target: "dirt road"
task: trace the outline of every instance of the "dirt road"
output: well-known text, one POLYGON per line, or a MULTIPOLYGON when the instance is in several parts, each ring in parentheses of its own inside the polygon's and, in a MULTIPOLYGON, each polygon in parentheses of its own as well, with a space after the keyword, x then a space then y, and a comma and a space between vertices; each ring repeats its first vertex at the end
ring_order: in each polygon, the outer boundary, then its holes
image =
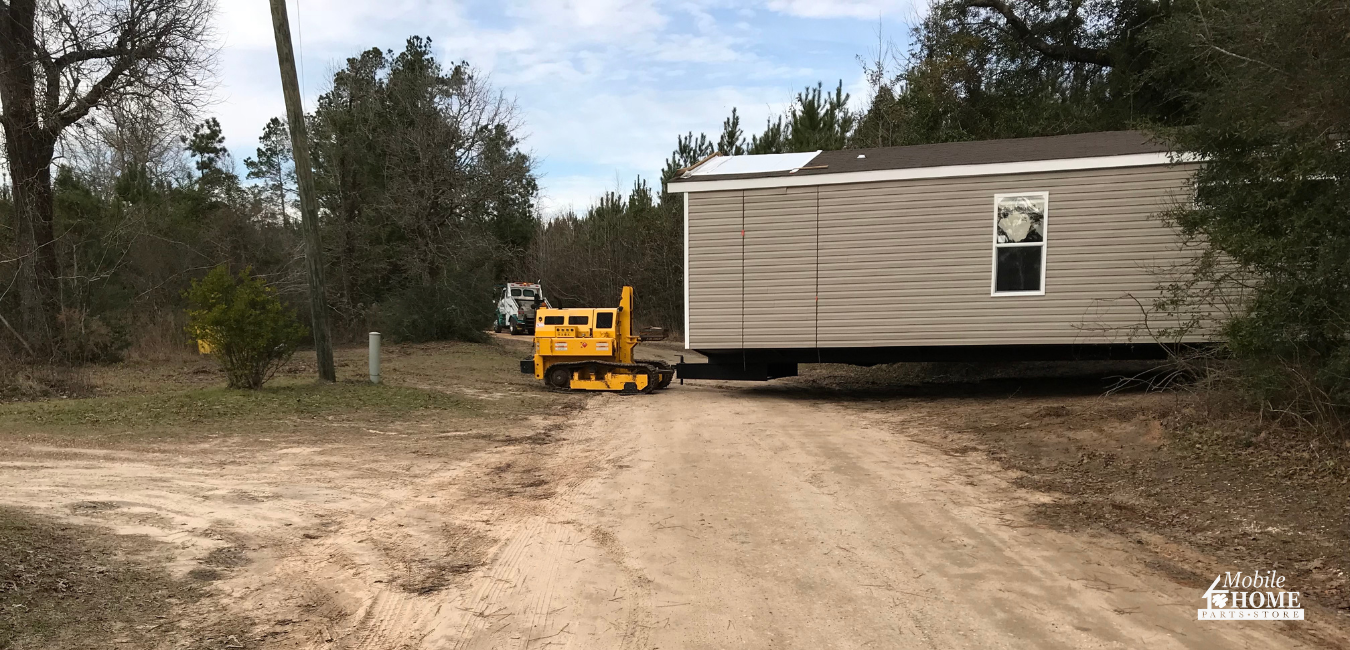
POLYGON ((455 604, 483 616, 436 626, 425 639, 430 647, 689 648, 693 647, 878 648, 1292 647, 1270 626, 1201 624, 1194 619, 1200 595, 1153 573, 1124 552, 1020 523, 1018 510, 1037 497, 1012 490, 990 465, 975 458, 944 455, 908 439, 904 431, 927 423, 869 418, 841 406, 742 389, 686 388, 647 399, 602 398, 564 434, 567 445, 607 447, 605 471, 558 494, 547 510, 514 531, 493 564, 455 604))
POLYGON ((1027 524, 1025 510, 1046 496, 1015 489, 1001 470, 978 454, 949 454, 919 441, 944 422, 930 410, 878 410, 766 386, 692 384, 649 396, 590 396, 580 411, 539 418, 512 438, 494 441, 427 423, 399 423, 325 440, 263 442, 216 441, 150 454, 74 448, 29 448, 0 466, 0 502, 36 508, 166 541, 177 551, 176 572, 206 572, 217 595, 199 616, 242 615, 255 627, 245 647, 288 648, 988 648, 1239 648, 1306 647, 1272 623, 1199 623, 1200 593, 1147 568, 1124 541, 1058 532, 1027 524))

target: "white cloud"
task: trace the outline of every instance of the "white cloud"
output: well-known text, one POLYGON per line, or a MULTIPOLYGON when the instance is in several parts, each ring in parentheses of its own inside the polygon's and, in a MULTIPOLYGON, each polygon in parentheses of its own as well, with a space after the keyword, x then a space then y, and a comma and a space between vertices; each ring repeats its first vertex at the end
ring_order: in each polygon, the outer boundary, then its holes
MULTIPOLYGON (((781 111, 797 90, 818 80, 851 79, 859 74, 854 56, 871 44, 877 16, 913 11, 914 0, 525 0, 460 1, 436 0, 300 0, 288 0, 293 31, 301 54, 308 109, 346 58, 370 47, 399 49, 410 34, 431 36, 438 58, 447 63, 464 59, 489 75, 493 84, 517 101, 528 137, 524 145, 540 159, 542 203, 549 211, 570 205, 581 211, 605 190, 628 189, 639 174, 654 182, 679 133, 703 131, 714 137, 733 106, 741 110, 743 130, 757 134, 769 113, 781 111), (832 32, 822 39, 816 24, 803 31, 801 17, 859 19, 818 23, 832 32), (802 38, 813 42, 810 58, 800 55, 802 38)), ((221 80, 214 112, 221 120, 236 161, 251 155, 266 119, 284 114, 269 13, 264 0, 225 0, 220 3, 221 80)))
MULTIPOLYGON (((465 19, 457 3, 420 0, 382 0, 375 2, 352 0, 287 0, 288 18, 298 47, 302 40, 305 47, 336 48, 343 49, 369 47, 372 35, 384 32, 386 28, 399 25, 428 27, 453 23, 463 23, 465 19)), ((218 19, 225 46, 231 48, 274 48, 271 17, 267 2, 263 0, 229 0, 218 4, 218 19)))
POLYGON ((656 2, 649 0, 524 0, 513 3, 508 10, 508 14, 531 23, 541 23, 551 27, 556 38, 566 41, 577 41, 586 40, 604 42, 630 37, 659 29, 667 23, 667 17, 658 11, 656 2))
POLYGON ((627 170, 641 170, 644 175, 653 176, 673 149, 676 136, 689 132, 708 132, 712 138, 733 107, 738 107, 744 130, 757 132, 771 113, 781 112, 790 96, 789 88, 756 87, 748 88, 723 87, 708 89, 673 91, 650 90, 625 94, 600 94, 563 103, 561 110, 527 110, 524 117, 532 133, 529 144, 545 159, 563 157, 587 164, 627 170))
POLYGON ((808 18, 850 18, 875 20, 882 17, 898 15, 907 16, 914 14, 918 3, 914 0, 771 0, 768 4, 768 9, 793 16, 808 18))
POLYGON ((657 43, 653 48, 653 54, 656 59, 666 62, 709 63, 725 63, 752 58, 745 53, 737 50, 735 40, 722 37, 696 36, 657 43))
POLYGON ((546 175, 541 178, 543 189, 539 198, 541 211, 547 217, 556 217, 570 210, 582 215, 606 191, 627 191, 629 185, 623 184, 623 178, 612 176, 608 178, 597 175, 582 175, 550 176, 546 175))
POLYGON ((677 135, 704 132, 716 140, 723 120, 737 107, 746 136, 760 132, 769 114, 782 113, 791 94, 789 87, 739 87, 674 91, 653 90, 623 94, 602 94, 559 103, 563 110, 528 110, 524 116, 532 134, 528 143, 540 158, 544 168, 563 166, 583 168, 588 174, 546 175, 540 180, 544 190, 540 205, 549 216, 569 207, 581 212, 605 191, 619 190, 626 193, 639 175, 655 186, 667 157, 673 152, 677 135))
MULTIPOLYGON (((287 0, 288 14, 301 77, 303 99, 307 110, 312 110, 314 101, 326 86, 333 70, 342 65, 346 58, 371 47, 400 48, 406 36, 433 32, 454 33, 470 30, 455 3, 420 0, 383 0, 376 2, 345 0, 287 0)), ((210 112, 220 119, 230 149, 238 162, 254 153, 257 138, 268 119, 285 115, 270 11, 265 0, 230 0, 218 3, 219 83, 210 112)))

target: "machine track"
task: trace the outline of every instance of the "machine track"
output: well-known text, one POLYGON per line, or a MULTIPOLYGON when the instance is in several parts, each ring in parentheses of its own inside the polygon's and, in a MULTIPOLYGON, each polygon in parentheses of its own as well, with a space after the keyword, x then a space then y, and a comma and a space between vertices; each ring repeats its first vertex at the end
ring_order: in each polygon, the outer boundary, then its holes
POLYGON ((673 380, 675 373, 674 368, 667 362, 659 360, 641 359, 636 359, 636 363, 655 367, 658 373, 657 389, 663 389, 669 386, 673 380))
POLYGON ((545 378, 546 385, 556 390, 569 391, 572 372, 580 371, 595 375, 616 371, 642 372, 648 376, 647 387, 634 391, 620 391, 629 395, 636 392, 647 393, 668 387, 673 379, 674 370, 667 362, 652 360, 640 360, 632 364, 588 360, 588 361, 557 363, 550 366, 545 378))

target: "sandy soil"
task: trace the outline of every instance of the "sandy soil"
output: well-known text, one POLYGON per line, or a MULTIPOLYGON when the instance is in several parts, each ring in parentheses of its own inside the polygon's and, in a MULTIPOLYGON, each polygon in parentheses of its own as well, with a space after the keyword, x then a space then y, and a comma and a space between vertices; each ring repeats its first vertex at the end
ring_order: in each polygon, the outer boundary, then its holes
POLYGON ((520 529, 482 582, 461 601, 483 617, 474 626, 440 625, 425 639, 434 646, 472 648, 562 646, 585 648, 716 647, 1027 647, 1300 647, 1269 626, 1201 624, 1194 619, 1200 596, 1152 571, 1118 548, 1026 525, 1021 511, 1044 497, 1013 490, 989 462, 942 454, 907 439, 904 430, 929 423, 864 417, 850 408, 733 388, 688 387, 646 400, 603 399, 566 433, 572 445, 602 437, 609 470, 559 495, 533 528, 520 529))
POLYGON ((1147 566, 1124 542, 1052 530, 1029 523, 1028 511, 1051 497, 1014 487, 1009 473, 979 454, 953 454, 919 440, 945 424, 931 412, 879 411, 843 401, 745 385, 693 383, 647 396, 592 395, 579 412, 537 417, 510 434, 449 430, 425 422, 293 443, 230 439, 144 451, 32 446, 0 463, 0 502, 162 540, 176 550, 171 570, 209 582, 217 595, 195 621, 224 613, 246 616, 256 628, 245 647, 288 648, 1105 648, 1255 648, 1308 646, 1269 623, 1199 623, 1200 593, 1147 566))

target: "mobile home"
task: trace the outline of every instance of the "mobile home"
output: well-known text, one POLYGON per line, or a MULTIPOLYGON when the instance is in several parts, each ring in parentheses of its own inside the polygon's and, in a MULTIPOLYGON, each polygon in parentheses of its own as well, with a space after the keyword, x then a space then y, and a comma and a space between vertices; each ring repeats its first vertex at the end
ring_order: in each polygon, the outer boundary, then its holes
POLYGON ((669 182, 669 191, 685 194, 685 347, 707 355, 712 365, 683 374, 755 379, 795 374, 796 364, 805 362, 880 363, 908 360, 1159 358, 1165 351, 1152 333, 1167 325, 1149 312, 1161 281, 1196 254, 1157 215, 1189 197, 1188 181, 1196 163, 1181 162, 1143 132, 1125 131, 1033 138, 774 155, 713 156, 669 182))

